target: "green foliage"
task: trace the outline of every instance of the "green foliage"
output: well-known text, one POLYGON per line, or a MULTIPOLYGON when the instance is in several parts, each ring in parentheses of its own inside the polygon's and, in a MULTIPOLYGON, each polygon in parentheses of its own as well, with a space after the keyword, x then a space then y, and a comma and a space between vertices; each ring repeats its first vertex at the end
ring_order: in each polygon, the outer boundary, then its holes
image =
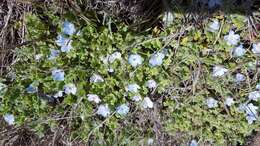
MULTIPOLYGON (((140 35, 130 31, 127 26, 116 22, 116 32, 104 26, 94 27, 78 21, 72 15, 67 18, 74 22, 81 31, 71 36, 73 49, 68 52, 61 52, 59 56, 52 60, 48 59, 52 49, 60 50, 55 41, 57 34, 52 34, 50 26, 34 15, 28 14, 27 24, 28 30, 27 38, 34 43, 15 50, 18 60, 12 67, 12 71, 16 74, 16 78, 9 86, 2 100, 1 113, 11 113, 15 115, 15 123, 21 126, 25 123, 35 130, 39 136, 43 136, 47 128, 54 131, 60 126, 66 126, 71 137, 91 141, 93 145, 138 145, 144 138, 153 137, 154 132, 151 125, 140 126, 135 120, 139 118, 135 117, 137 113, 155 111, 141 108, 140 103, 135 103, 130 98, 136 94, 126 92, 125 87, 132 82, 141 86, 138 95, 151 97, 153 101, 159 101, 158 97, 163 97, 163 101, 154 104, 163 106, 158 112, 164 121, 162 121, 163 129, 169 135, 175 136, 181 133, 186 136, 176 140, 181 143, 185 143, 193 138, 198 140, 202 143, 209 142, 213 144, 220 145, 244 143, 244 138, 259 126, 259 122, 249 125, 246 120, 245 114, 238 111, 238 105, 247 102, 248 93, 255 87, 256 81, 248 76, 249 71, 255 72, 255 56, 248 50, 243 58, 232 58, 230 53, 233 48, 224 41, 224 37, 234 25, 241 35, 245 35, 244 26, 244 17, 239 15, 228 17, 232 21, 226 21, 220 16, 221 27, 219 32, 207 32, 208 23, 205 28, 189 27, 174 38, 168 36, 173 36, 182 26, 181 21, 176 18, 171 27, 160 33, 158 39, 148 34, 140 35), (92 103, 87 100, 87 94, 96 94, 100 97, 103 104, 107 104, 113 113, 108 117, 104 119, 96 114, 98 105, 92 103), (78 89, 75 95, 66 95, 53 103, 46 95, 52 96, 59 91, 63 90, 64 84, 74 83, 78 89), (161 66, 155 67, 150 67, 148 62, 153 53, 161 51, 166 48, 168 52, 161 66), (116 106, 124 103, 129 103, 131 111, 126 117, 115 115, 116 106), (143 64, 134 69, 128 62, 129 54, 140 54, 143 59, 143 64), (230 70, 224 77, 212 77, 212 70, 215 65, 222 65, 230 70), (122 55, 122 59, 109 64, 104 63, 101 58, 113 53, 119 51, 122 55), (53 81, 52 76, 53 68, 63 69, 65 73, 65 81, 53 81), (206 100, 209 96, 219 100, 218 107, 211 109, 207 107, 206 100), (247 79, 247 83, 236 84, 234 74, 238 72, 243 73, 247 79), (158 83, 158 87, 154 93, 145 86, 146 81, 153 79, 158 83), (94 74, 98 74, 104 78, 104 83, 90 83, 90 77, 94 74), (227 96, 233 96, 236 102, 230 107, 225 106, 224 101, 227 96), (25 89, 31 84, 38 87, 38 93, 28 94, 25 89), (42 55, 41 60, 34 60, 37 53, 42 55), (112 73, 107 70, 114 69, 112 73)), ((62 20, 51 13, 47 13, 52 23, 56 28, 57 32, 61 32, 62 20)), ((259 106, 259 101, 253 103, 259 106)), ((144 117, 143 121, 149 120, 144 117)))

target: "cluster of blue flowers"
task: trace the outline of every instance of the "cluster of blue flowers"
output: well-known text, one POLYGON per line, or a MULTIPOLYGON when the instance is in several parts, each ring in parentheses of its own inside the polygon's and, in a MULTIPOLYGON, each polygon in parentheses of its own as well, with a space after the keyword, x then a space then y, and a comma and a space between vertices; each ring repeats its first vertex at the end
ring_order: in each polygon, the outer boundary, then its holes
MULTIPOLYGON (((240 40, 240 35, 236 34, 232 29, 228 34, 224 36, 224 39, 229 46, 236 46, 231 51, 231 57, 241 57, 245 55, 246 51, 242 44, 239 44, 240 40)), ((244 111, 246 114, 246 118, 249 124, 252 124, 258 117, 257 111, 258 107, 255 106, 251 103, 247 103, 245 104, 241 104, 239 108, 239 111, 244 111)), ((212 76, 215 77, 223 77, 227 72, 228 74, 228 69, 224 67, 221 65, 217 65, 213 67, 213 71, 212 76)), ((207 99, 206 103, 209 109, 210 108, 214 108, 218 107, 218 101, 211 97, 207 99)), ((214 33, 214 32, 218 31, 220 27, 220 23, 216 20, 214 20, 214 22, 209 25, 209 31, 214 33)), ((248 97, 249 101, 249 102, 253 100, 256 101, 260 98, 260 91, 252 91, 254 92, 250 92, 248 97)), ((246 78, 242 73, 237 73, 234 78, 236 83, 239 84, 247 79, 246 78)), ((260 52, 260 43, 256 43, 258 44, 253 44, 252 52, 257 56, 260 52)), ((224 104, 227 106, 231 106, 231 105, 236 102, 231 97, 227 97, 224 104)))

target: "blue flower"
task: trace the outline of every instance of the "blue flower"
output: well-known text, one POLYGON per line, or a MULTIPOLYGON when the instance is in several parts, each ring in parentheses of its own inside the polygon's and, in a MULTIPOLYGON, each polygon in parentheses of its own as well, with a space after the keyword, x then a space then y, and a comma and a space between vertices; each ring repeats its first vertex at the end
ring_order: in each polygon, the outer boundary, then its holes
POLYGON ((220 26, 220 24, 218 20, 214 20, 209 26, 209 29, 207 29, 211 32, 215 32, 219 30, 220 26))
POLYGON ((36 93, 38 88, 33 86, 31 83, 26 89, 27 92, 30 93, 36 93))
POLYGON ((58 50, 52 49, 49 51, 51 51, 50 55, 48 59, 51 60, 56 58, 56 56, 57 58, 60 53, 60 51, 58 50))
POLYGON ((76 88, 75 84, 71 83, 67 84, 64 86, 64 91, 67 95, 68 94, 76 95, 77 90, 77 86, 76 88))
POLYGON ((152 67, 159 66, 163 63, 163 60, 165 56, 165 54, 160 52, 156 52, 158 53, 153 54, 150 59, 149 61, 149 65, 152 67))
POLYGON ((136 67, 140 65, 141 65, 143 60, 141 56, 137 54, 131 54, 128 59, 128 62, 131 66, 136 67))
POLYGON ((196 140, 192 140, 189 145, 190 146, 198 146, 198 142, 196 140))
POLYGON ((72 48, 72 44, 71 46, 72 40, 68 38, 66 38, 62 35, 60 33, 57 37, 56 44, 61 47, 61 51, 64 52, 69 52, 72 48))
POLYGON ((258 44, 253 44, 253 47, 252 52, 257 55, 259 55, 260 53, 260 43, 256 43, 258 44))
POLYGON ((225 34, 224 39, 227 43, 227 44, 231 46, 231 45, 235 45, 233 46, 237 45, 240 40, 240 36, 237 34, 235 34, 235 32, 231 30, 228 35, 226 35, 225 34))
POLYGON ((15 118, 13 114, 6 113, 8 114, 6 114, 3 116, 4 120, 9 124, 7 125, 14 125, 15 119, 15 118))
POLYGON ((134 83, 135 84, 130 84, 126 87, 126 91, 134 93, 138 93, 138 91, 140 88, 140 86, 134 83))
POLYGON ((209 108, 214 108, 218 106, 218 101, 213 98, 208 98, 206 102, 207 102, 208 109, 209 108))
POLYGON ((52 72, 52 76, 53 80, 58 81, 64 81, 64 76, 65 74, 63 70, 59 69, 54 69, 52 72))
POLYGON ((227 97, 224 103, 226 106, 231 106, 234 102, 233 98, 229 97, 227 97))
POLYGON ((239 83, 245 80, 246 78, 244 77, 246 76, 240 73, 237 73, 235 77, 235 81, 238 83, 239 83))
POLYGON ((100 115, 105 118, 106 117, 110 114, 110 110, 107 104, 103 105, 101 105, 98 107, 97 114, 100 115))
POLYGON ((66 21, 63 23, 63 25, 62 32, 67 35, 73 35, 76 31, 74 24, 70 22, 66 21))
POLYGON ((254 92, 250 92, 248 98, 251 100, 258 101, 258 100, 260 97, 260 91, 252 91, 254 92))
POLYGON ((123 104, 119 106, 116 108, 116 113, 122 116, 124 116, 128 114, 129 110, 129 108, 127 104, 123 104))
POLYGON ((244 45, 241 45, 232 49, 232 55, 235 57, 240 57, 244 55, 246 51, 243 46, 244 45))
POLYGON ((220 77, 224 75, 224 74, 228 72, 229 71, 225 68, 221 66, 217 65, 213 67, 213 77, 220 77))

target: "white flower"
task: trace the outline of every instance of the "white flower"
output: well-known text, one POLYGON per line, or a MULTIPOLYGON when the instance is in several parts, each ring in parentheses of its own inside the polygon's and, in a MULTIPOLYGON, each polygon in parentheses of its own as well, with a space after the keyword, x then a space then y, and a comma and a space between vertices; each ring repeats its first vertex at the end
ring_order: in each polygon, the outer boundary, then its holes
POLYGON ((154 143, 154 139, 153 138, 149 138, 147 141, 147 145, 152 145, 154 143))
POLYGON ((198 146, 198 142, 196 140, 192 140, 189 145, 190 146, 198 146))
POLYGON ((208 98, 206 102, 207 102, 208 109, 209 108, 216 108, 218 105, 218 101, 213 98, 208 98))
POLYGON ((228 45, 235 45, 233 46, 237 45, 240 40, 240 36, 237 34, 235 34, 235 32, 231 30, 228 35, 225 35, 224 38, 225 42, 226 41, 228 45))
POLYGON ((259 90, 260 90, 260 84, 259 82, 256 86, 256 89, 259 90))
POLYGON ((173 13, 169 12, 165 12, 163 19, 164 24, 167 26, 171 25, 173 23, 174 17, 173 13))
POLYGON ((98 95, 94 94, 90 94, 86 95, 88 96, 87 100, 88 98, 88 101, 92 102, 97 103, 97 104, 101 102, 101 100, 98 95))
POLYGON ((153 54, 150 59, 149 61, 149 65, 152 67, 159 66, 163 63, 163 60, 165 56, 165 54, 160 52, 156 52, 158 53, 153 54))
POLYGON ((222 76, 227 72, 229 71, 225 68, 221 66, 217 66, 219 65, 215 66, 214 65, 213 72, 213 77, 220 77, 222 76))
POLYGON ((248 98, 251 100, 257 101, 260 97, 260 91, 252 91, 254 92, 250 92, 248 98))
POLYGON ((58 91, 54 96, 54 98, 58 98, 63 96, 63 91, 58 91))
POLYGON ((63 23, 63 25, 62 32, 67 35, 73 35, 76 31, 74 24, 70 22, 66 21, 63 23))
POLYGON ((234 102, 233 98, 229 97, 227 97, 224 103, 225 105, 230 106, 234 103, 234 102))
POLYGON ((245 80, 245 76, 243 74, 239 73, 237 73, 235 77, 235 81, 239 83, 240 82, 244 81, 245 80))
POLYGON ((260 52, 260 43, 256 43, 258 44, 253 44, 253 48, 252 51, 254 54, 258 54, 259 56, 260 52))
POLYGON ((149 97, 145 97, 142 102, 142 107, 146 109, 147 108, 153 108, 153 103, 149 97))
POLYGON ((76 84, 70 83, 68 85, 67 83, 64 87, 64 92, 67 94, 71 94, 75 95, 77 91, 77 89, 75 85, 76 84))
POLYGON ((153 89, 157 87, 157 83, 153 80, 149 80, 146 82, 146 86, 150 89, 153 89))
POLYGON ((14 115, 12 114, 7 114, 9 113, 5 114, 3 117, 4 119, 8 124, 9 125, 14 125, 15 119, 14 115))
POLYGON ((209 26, 209 29, 207 29, 211 32, 215 32, 219 30, 220 26, 220 24, 218 20, 214 20, 209 26))
POLYGON ((137 66, 141 65, 143 60, 141 56, 137 54, 131 54, 128 59, 128 63, 133 67, 137 67, 137 66))
POLYGON ((101 76, 97 74, 93 74, 90 78, 90 82, 93 83, 104 82, 104 80, 101 76))
POLYGON ((58 81, 63 81, 64 80, 64 76, 65 74, 63 70, 59 69, 55 69, 53 70, 52 71, 52 76, 53 80, 58 81))
POLYGON ((138 102, 142 100, 141 96, 137 95, 136 95, 131 98, 131 99, 136 102, 138 102))
POLYGON ((110 113, 110 110, 107 104, 103 105, 101 105, 98 107, 97 114, 103 116, 103 117, 107 117, 110 113))
POLYGON ((232 56, 236 57, 240 57, 244 55, 246 51, 243 46, 244 45, 239 45, 239 46, 232 49, 232 56))
POLYGON ((108 71, 109 73, 113 73, 114 71, 114 69, 113 68, 109 68, 108 71))
POLYGON ((109 55, 108 59, 109 63, 113 63, 114 61, 118 59, 119 61, 121 58, 121 53, 119 52, 114 52, 113 54, 109 55))
POLYGON ((130 84, 126 87, 126 91, 134 93, 138 93, 138 91, 140 88, 140 86, 134 83, 135 84, 130 84))
POLYGON ((116 113, 122 116, 124 116, 128 114, 129 110, 129 109, 128 105, 124 104, 121 105, 116 108, 116 113))
POLYGON ((36 54, 35 56, 35 60, 38 61, 43 57, 43 54, 36 54))

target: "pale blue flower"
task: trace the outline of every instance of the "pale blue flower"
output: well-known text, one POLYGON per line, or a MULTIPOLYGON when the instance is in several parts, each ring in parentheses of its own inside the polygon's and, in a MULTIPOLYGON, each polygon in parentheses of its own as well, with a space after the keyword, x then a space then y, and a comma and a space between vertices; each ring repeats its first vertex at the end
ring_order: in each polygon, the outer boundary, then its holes
POLYGON ((159 66, 163 63, 163 60, 165 56, 165 54, 160 52, 156 52, 158 53, 153 54, 150 59, 149 61, 149 65, 152 67, 159 66))
POLYGON ((122 116, 124 116, 128 114, 130 108, 129 107, 127 104, 123 104, 119 106, 116 108, 116 113, 122 116))
POLYGON ((210 8, 214 8, 222 5, 222 0, 209 0, 208 3, 208 7, 210 8))
POLYGON ((69 35, 73 35, 76 31, 74 24, 70 22, 66 21, 63 23, 63 27, 62 30, 63 34, 69 35))
POLYGON ((52 49, 50 50, 51 52, 48 58, 50 60, 54 59, 59 56, 60 52, 59 50, 52 49))
POLYGON ((230 30, 229 34, 224 36, 224 40, 228 43, 227 44, 231 46, 231 45, 235 45, 234 46, 238 44, 240 40, 240 36, 237 34, 235 34, 235 32, 231 30, 230 30))
POLYGON ((8 113, 3 116, 4 120, 9 124, 7 125, 14 125, 15 121, 15 118, 13 114, 10 114, 8 113))
POLYGON ((153 145, 154 141, 154 139, 152 138, 148 138, 147 143, 147 145, 153 145))
POLYGON ((198 142, 196 140, 192 140, 189 145, 190 146, 198 146, 198 142))
POLYGON ((59 69, 56 69, 52 70, 52 76, 53 80, 58 81, 64 81, 64 76, 65 74, 63 70, 59 69))
POLYGON ((54 96, 54 98, 58 98, 63 96, 63 91, 58 91, 54 96))
POLYGON ((243 46, 244 45, 239 45, 239 46, 232 49, 232 56, 236 57, 240 57, 244 55, 246 51, 243 46))
POLYGON ((214 66, 213 69, 213 77, 220 77, 224 75, 224 74, 228 72, 229 71, 225 68, 221 66, 217 65, 218 66, 214 66))
POLYGON ((153 89, 157 87, 157 85, 156 81, 155 81, 151 79, 152 80, 148 80, 146 83, 146 85, 149 89, 153 89))
POLYGON ((35 88, 33 84, 30 84, 26 89, 27 93, 36 93, 38 89, 36 86, 35 88))
POLYGON ((171 25, 172 24, 174 20, 174 16, 172 12, 165 12, 163 19, 164 24, 167 26, 171 25))
POLYGON ((105 117, 109 116, 110 112, 110 110, 107 104, 103 105, 101 105, 98 107, 97 114, 101 116, 105 117))
POLYGON ((247 114, 246 119, 248 122, 248 124, 251 124, 258 119, 257 118, 255 115, 248 115, 247 114))
POLYGON ((131 54, 128 59, 128 63, 133 67, 137 67, 137 66, 141 65, 143 60, 141 56, 137 54, 131 54))
POLYGON ((98 95, 94 94, 89 94, 87 95, 88 99, 87 97, 88 101, 92 102, 97 103, 97 104, 101 102, 101 100, 98 95))
POLYGON ((141 104, 144 109, 149 108, 153 108, 154 104, 153 103, 149 97, 145 97, 142 102, 141 104))
POLYGON ((260 91, 252 91, 254 92, 250 92, 248 98, 251 100, 258 101, 258 100, 260 97, 260 91))
POLYGON ((104 81, 104 80, 101 76, 97 74, 93 74, 90 78, 90 82, 93 83, 105 82, 104 81))
POLYGON ((242 73, 237 73, 235 77, 235 81, 238 83, 245 81, 246 78, 245 75, 241 74, 242 73))
POLYGON ((38 62, 43 56, 43 54, 36 54, 35 56, 35 60, 38 62))
POLYGON ((135 84, 129 84, 126 88, 126 90, 127 92, 138 93, 138 91, 140 88, 140 86, 134 83, 135 84))
POLYGON ((260 84, 259 82, 256 86, 256 89, 259 90, 260 90, 260 84))
POLYGON ((206 100, 208 108, 216 108, 218 105, 218 101, 213 98, 209 98, 206 100))
POLYGON ((227 97, 224 103, 226 106, 231 106, 234 102, 233 98, 229 97, 227 97))
POLYGON ((140 95, 136 95, 131 98, 133 101, 138 102, 142 100, 142 97, 140 95))
POLYGON ((119 52, 114 52, 113 54, 109 55, 108 59, 109 63, 112 63, 116 60, 120 60, 121 58, 121 53, 119 52))
POLYGON ((255 54, 259 55, 260 53, 260 43, 256 43, 258 44, 253 44, 252 52, 255 54))
POLYGON ((220 26, 220 24, 218 20, 213 20, 213 22, 209 25, 209 29, 207 29, 211 32, 215 32, 219 30, 220 26))
POLYGON ((66 38, 62 35, 58 35, 57 40, 56 41, 57 45, 61 47, 61 52, 69 52, 72 48, 72 44, 71 46, 72 40, 70 38, 66 38))
POLYGON ((67 83, 64 87, 64 91, 67 95, 68 94, 76 95, 77 89, 75 85, 76 84, 70 83, 68 85, 67 83))
POLYGON ((253 121, 257 120, 258 115, 257 111, 258 107, 253 105, 254 104, 250 103, 246 105, 244 104, 240 105, 240 107, 239 107, 241 111, 245 111, 247 115, 246 114, 246 118, 249 124, 252 124, 253 122, 253 121))

